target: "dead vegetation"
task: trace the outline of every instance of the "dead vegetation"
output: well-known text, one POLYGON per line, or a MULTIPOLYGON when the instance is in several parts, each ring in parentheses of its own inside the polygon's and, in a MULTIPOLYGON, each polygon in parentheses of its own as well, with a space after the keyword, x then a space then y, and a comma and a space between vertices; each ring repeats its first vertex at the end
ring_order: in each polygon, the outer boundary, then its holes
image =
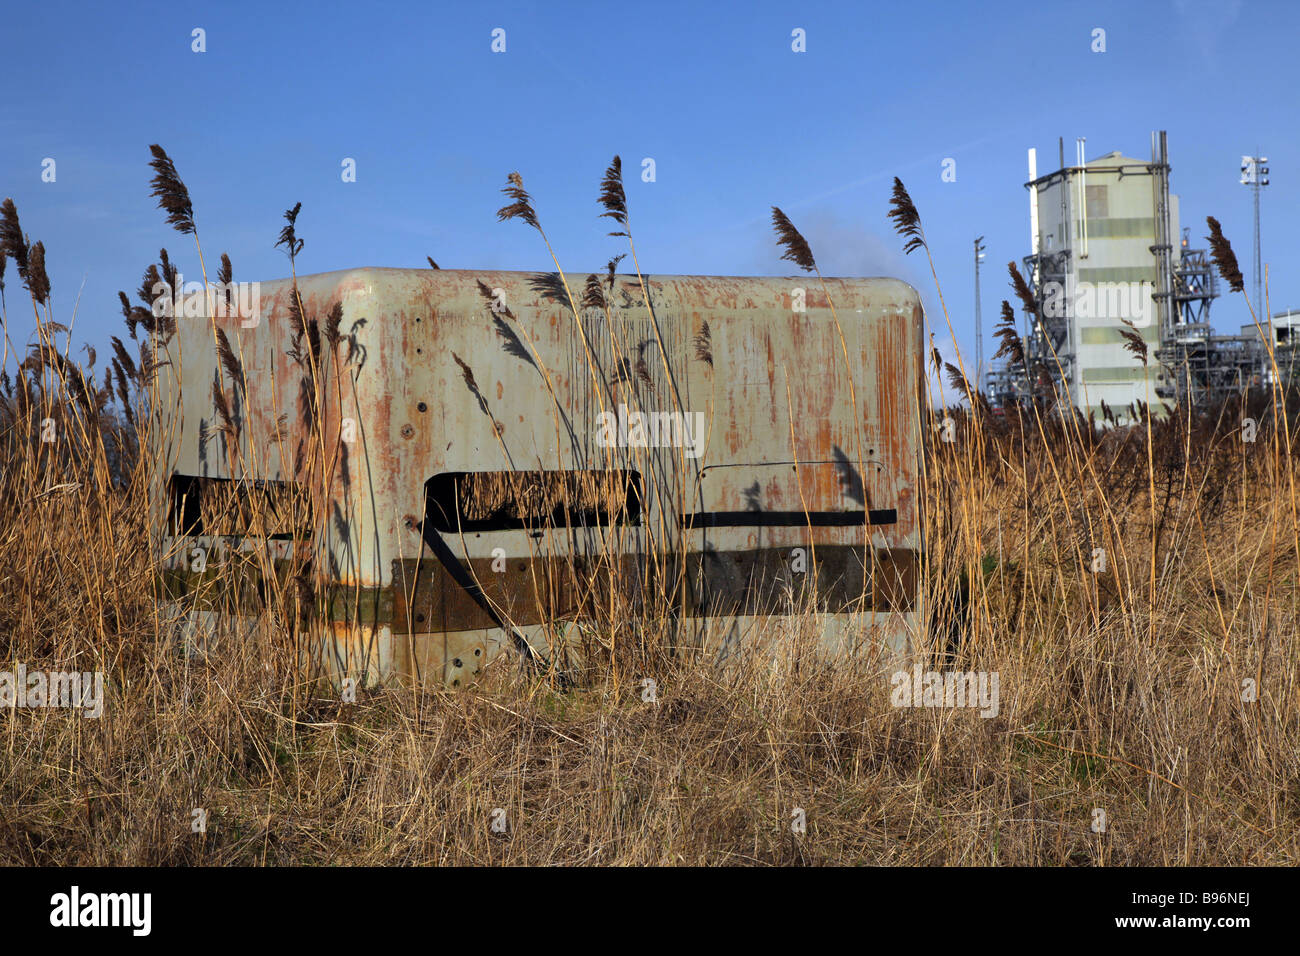
MULTIPOLYGON (((1296 716, 1300 547, 1292 442, 1300 401, 1278 389, 1215 410, 1131 411, 1138 425, 1112 429, 1058 412, 1048 393, 1007 414, 993 414, 957 367, 947 372, 967 404, 935 414, 951 416, 953 440, 928 445, 922 668, 998 672, 999 712, 891 706, 889 667, 818 662, 797 619, 772 655, 751 656, 719 671, 656 650, 654 628, 669 626, 655 608, 611 604, 601 627, 638 634, 635 644, 600 641, 576 687, 502 657, 469 689, 392 687, 361 692, 354 704, 298 677, 293 634, 304 604, 293 590, 265 594, 269 613, 254 633, 227 633, 206 657, 185 656, 156 598, 147 502, 152 465, 139 451, 157 359, 146 337, 133 357, 120 341, 100 387, 92 366, 73 362, 49 307, 44 246, 30 244, 6 201, 0 238, 33 302, 38 339, 10 376, 7 311, 0 428, 0 670, 103 671, 107 701, 101 720, 56 708, 0 710, 0 862, 7 864, 855 864, 1124 865, 1295 864, 1300 861, 1300 721, 1296 716), (1259 423, 1254 442, 1242 440, 1243 419, 1259 423), (206 832, 194 832, 195 810, 206 812, 206 832)), ((304 375, 299 418, 311 422, 323 387, 320 338, 337 336, 338 323, 299 315, 295 341, 304 375)), ((197 235, 189 195, 166 153, 154 148, 161 204, 179 230, 197 235)), ((142 308, 121 297, 130 333, 169 334, 148 310, 151 282, 175 270, 165 254, 146 274, 142 308)), ((893 214, 911 250, 925 247, 915 207, 896 180, 893 214)), ((630 236, 617 160, 601 185, 606 212, 630 236)), ((502 215, 542 228, 516 173, 502 215)), ((783 213, 776 225, 796 264, 815 270, 812 251, 783 213)), ((227 361, 213 395, 237 396, 242 370, 228 343, 213 342, 227 361)), ((328 473, 309 441, 296 449, 304 476, 328 473)), ((1003 305, 1005 354, 1023 356, 1010 305, 1003 305)), ((479 503, 541 491, 497 486, 479 503)), ((296 257, 295 206, 280 239, 296 257)), ((584 299, 600 308, 602 281, 591 276, 584 299)), ((266 516, 227 512, 256 531, 266 516)))

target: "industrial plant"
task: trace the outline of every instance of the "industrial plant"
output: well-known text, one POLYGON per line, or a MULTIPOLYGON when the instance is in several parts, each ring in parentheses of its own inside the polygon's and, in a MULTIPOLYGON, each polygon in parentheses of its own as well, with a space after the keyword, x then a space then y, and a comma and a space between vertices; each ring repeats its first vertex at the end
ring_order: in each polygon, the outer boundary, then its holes
MULTIPOLYGON (((1180 224, 1179 197, 1170 192, 1170 163, 1165 131, 1151 135, 1151 158, 1145 161, 1114 151, 1087 161, 1084 140, 1078 139, 1075 165, 1066 165, 1064 140, 1060 141, 1058 169, 1039 176, 1036 149, 1028 150, 1030 249, 1021 268, 1034 296, 1035 312, 1026 331, 1024 363, 995 362, 985 376, 984 390, 994 408, 1042 399, 1069 404, 1086 415, 1111 409, 1122 424, 1129 406, 1208 405, 1244 389, 1264 387, 1289 378, 1300 327, 1300 312, 1286 311, 1267 318, 1259 304, 1258 204, 1260 187, 1267 185, 1266 157, 1242 157, 1242 183, 1252 187, 1256 202, 1255 275, 1249 294, 1261 324, 1242 325, 1236 334, 1215 334, 1210 321, 1211 305, 1221 290, 1209 252, 1191 246, 1191 228, 1180 224), (1145 364, 1129 350, 1124 331, 1140 334, 1149 354, 1145 364)), ((977 271, 981 244, 976 241, 977 271)))

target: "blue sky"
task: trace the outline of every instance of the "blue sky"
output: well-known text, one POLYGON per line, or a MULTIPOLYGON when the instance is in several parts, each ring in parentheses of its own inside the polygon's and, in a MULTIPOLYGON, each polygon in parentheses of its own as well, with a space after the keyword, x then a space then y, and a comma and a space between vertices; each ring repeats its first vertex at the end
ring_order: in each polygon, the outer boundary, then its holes
MULTIPOLYGON (((229 252, 239 281, 287 276, 288 260, 273 246, 286 208, 302 201, 300 273, 364 266, 424 267, 427 254, 445 268, 552 269, 538 235, 518 222, 496 223, 505 176, 519 170, 566 271, 593 272, 623 248, 596 206, 599 177, 615 152, 623 156, 631 220, 643 270, 652 273, 789 275, 771 236, 769 207, 779 204, 805 234, 827 275, 896 275, 917 285, 947 339, 923 254, 906 257, 886 218, 891 177, 903 178, 920 211, 963 354, 973 350, 972 240, 985 235, 984 320, 986 338, 1007 290, 1004 264, 1028 253, 1027 147, 1038 147, 1040 173, 1054 167, 1059 136, 1072 160, 1075 136, 1086 136, 1089 159, 1113 149, 1148 158, 1150 130, 1168 129, 1174 190, 1195 240, 1204 235, 1204 216, 1217 215, 1250 276, 1252 213, 1249 191, 1238 183, 1240 155, 1259 148, 1272 160, 1262 225, 1265 261, 1273 267, 1272 309, 1300 308, 1300 281, 1293 268, 1300 242, 1285 225, 1300 196, 1297 56, 1300 4, 1254 2, 1128 2, 1118 3, 677 3, 21 4, 2 14, 8 95, 0 99, 0 194, 15 199, 25 232, 45 242, 56 318, 67 325, 76 307, 75 340, 101 347, 122 328, 116 290, 133 291, 164 245, 189 278, 200 278, 193 240, 169 229, 149 194, 148 144, 163 144, 190 189, 207 265, 229 252), (356 183, 341 181, 343 158, 356 160, 356 183), (191 52, 193 29, 206 30, 206 53, 191 52), (944 158, 956 160, 956 182, 940 181, 944 158), (506 30, 506 52, 491 52, 493 29, 506 30), (1094 28, 1106 30, 1106 52, 1090 50, 1094 28), (790 49, 795 28, 806 30, 806 53, 790 49), (46 157, 56 160, 56 182, 41 182, 46 157), (646 157, 655 160, 655 182, 640 179, 646 157)), ((29 306, 10 262, 5 278, 11 338, 21 349, 34 331, 29 306)), ((1221 332, 1248 321, 1240 295, 1216 302, 1211 319, 1221 332)))

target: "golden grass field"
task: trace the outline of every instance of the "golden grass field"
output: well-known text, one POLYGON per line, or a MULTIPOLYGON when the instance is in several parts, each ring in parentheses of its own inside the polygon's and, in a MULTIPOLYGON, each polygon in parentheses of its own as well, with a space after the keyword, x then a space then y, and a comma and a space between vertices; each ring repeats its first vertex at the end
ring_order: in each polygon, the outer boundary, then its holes
POLYGON ((667 634, 615 622, 574 687, 499 658, 471 688, 393 686, 362 691, 354 704, 299 676, 285 605, 269 606, 258 634, 226 637, 213 654, 187 657, 156 602, 147 501, 153 463, 139 453, 149 384, 146 345, 114 363, 102 387, 91 364, 74 362, 47 307, 48 283, 13 214, 4 249, 26 254, 23 296, 9 273, 4 376, 0 389, 0 668, 103 671, 108 702, 101 720, 56 708, 0 711, 0 863, 90 865, 381 864, 1295 865, 1300 859, 1300 724, 1297 718, 1300 574, 1295 397, 1275 388, 1213 409, 1179 408, 1115 428, 1050 412, 1042 401, 1001 416, 948 390, 956 441, 926 443, 923 626, 916 657, 927 668, 999 673, 1000 712, 891 706, 889 668, 869 661, 821 662, 795 620, 774 651, 717 668, 667 649, 667 634), (31 297, 39 340, 28 356, 16 355, 7 330, 31 297), (40 420, 55 416, 65 439, 40 442, 40 420), (643 701, 638 678, 654 675, 658 701, 643 701), (1255 442, 1242 440, 1245 417, 1259 423, 1255 442), (195 808, 207 811, 205 833, 191 828, 195 808), (1107 552, 1105 572, 1091 570, 1095 548, 1107 552), (805 811, 805 832, 791 829, 796 810, 805 811))

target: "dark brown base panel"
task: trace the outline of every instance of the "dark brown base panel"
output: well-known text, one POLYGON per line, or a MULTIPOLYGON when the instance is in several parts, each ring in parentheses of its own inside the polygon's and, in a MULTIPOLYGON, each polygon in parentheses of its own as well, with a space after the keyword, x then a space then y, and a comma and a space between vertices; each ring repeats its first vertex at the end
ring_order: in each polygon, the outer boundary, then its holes
MULTIPOLYGON (((683 575, 677 561, 658 562, 634 555, 622 555, 613 569, 607 556, 595 559, 554 556, 505 559, 505 570, 493 570, 493 558, 462 560, 456 576, 433 557, 395 561, 393 587, 329 588, 325 616, 328 620, 390 625, 394 634, 462 631, 497 627, 502 620, 520 627, 550 621, 601 616, 616 598, 620 607, 633 609, 660 601, 682 607, 685 617, 795 613, 808 610, 837 613, 859 610, 912 611, 917 581, 917 552, 907 549, 873 550, 841 545, 822 545, 805 548, 803 571, 796 571, 790 547, 688 554, 683 575), (457 577, 480 589, 476 596, 457 577), (618 595, 611 595, 611 582, 617 581, 618 595)), ((171 600, 190 594, 200 607, 254 614, 267 604, 255 565, 250 562, 233 587, 214 565, 202 574, 172 569, 161 572, 161 594, 171 600)))

